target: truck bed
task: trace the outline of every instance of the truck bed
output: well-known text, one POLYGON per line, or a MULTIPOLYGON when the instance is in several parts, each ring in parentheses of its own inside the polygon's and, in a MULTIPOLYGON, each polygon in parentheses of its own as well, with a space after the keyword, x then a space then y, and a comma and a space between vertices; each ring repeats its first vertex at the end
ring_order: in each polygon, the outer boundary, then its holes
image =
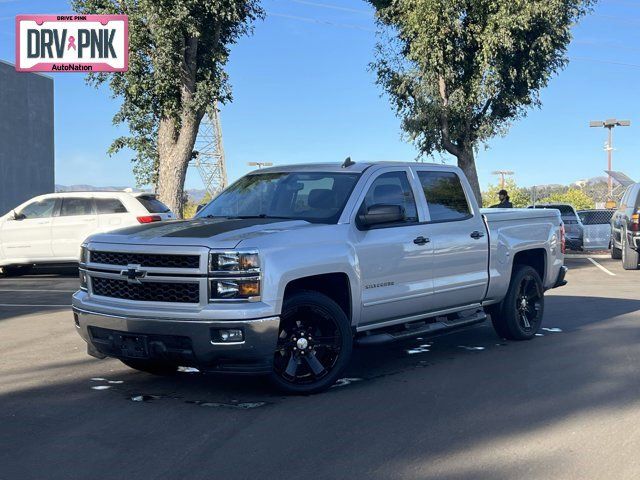
POLYGON ((489 285, 485 300, 485 305, 501 300, 508 286, 510 279, 511 265, 518 252, 533 248, 541 248, 545 250, 546 266, 542 280, 545 288, 552 288, 563 264, 562 256, 557 254, 561 247, 558 232, 561 221, 560 213, 556 210, 550 209, 480 209, 485 220, 489 234, 489 285))

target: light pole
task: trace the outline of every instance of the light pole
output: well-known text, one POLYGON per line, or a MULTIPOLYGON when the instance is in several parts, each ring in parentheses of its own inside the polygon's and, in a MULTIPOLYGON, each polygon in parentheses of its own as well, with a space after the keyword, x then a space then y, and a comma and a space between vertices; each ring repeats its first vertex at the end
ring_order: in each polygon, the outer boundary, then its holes
POLYGON ((273 166, 273 163, 269 162, 248 162, 247 165, 250 166, 257 166, 259 170, 260 169, 264 167, 273 166))
MULTIPOLYGON (((613 149, 612 140, 612 131, 617 126, 630 126, 630 120, 618 120, 614 118, 603 121, 589 121, 589 127, 608 128, 608 141, 605 148, 607 152, 608 166, 608 171, 612 171, 612 153, 613 149)), ((612 195, 612 179, 609 174, 608 181, 608 200, 613 200, 612 195)))
POLYGON ((493 175, 499 175, 501 178, 501 189, 504 189, 505 185, 505 176, 514 174, 514 171, 506 170, 497 170, 492 172, 493 175))

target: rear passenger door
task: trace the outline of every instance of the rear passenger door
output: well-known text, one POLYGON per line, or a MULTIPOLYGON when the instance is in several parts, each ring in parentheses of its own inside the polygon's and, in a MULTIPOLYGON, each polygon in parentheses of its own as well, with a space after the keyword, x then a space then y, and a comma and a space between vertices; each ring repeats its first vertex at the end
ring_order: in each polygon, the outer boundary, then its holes
POLYGON ((92 233, 96 231, 98 227, 98 220, 95 212, 92 198, 76 197, 64 197, 60 199, 60 206, 52 223, 52 245, 54 257, 65 259, 79 258, 80 248, 81 243, 92 233))
POLYGON ((98 223, 99 231, 110 231, 125 226, 138 223, 133 216, 129 214, 126 208, 120 200, 116 198, 94 198, 95 208, 98 218, 98 223))
POLYGON ((433 283, 434 293, 432 302, 435 309, 440 310, 460 306, 477 304, 484 298, 488 281, 488 238, 484 222, 479 211, 474 212, 471 206, 475 202, 470 202, 458 174, 451 171, 417 168, 417 173, 427 205, 429 218, 423 228, 433 244, 433 283))

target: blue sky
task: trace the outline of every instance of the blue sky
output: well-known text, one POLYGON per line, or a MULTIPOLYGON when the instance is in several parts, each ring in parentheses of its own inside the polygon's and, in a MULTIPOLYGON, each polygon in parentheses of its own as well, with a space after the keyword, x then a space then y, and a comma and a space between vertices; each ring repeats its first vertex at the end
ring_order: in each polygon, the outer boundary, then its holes
MULTIPOLYGON (((233 47, 229 69, 235 100, 222 108, 222 122, 229 177, 232 181, 252 169, 245 164, 252 160, 279 164, 342 160, 349 155, 355 160, 414 160, 418 152, 401 138, 400 124, 368 68, 376 42, 373 12, 363 0, 262 0, 268 18, 256 24, 255 33, 233 47)), ((476 159, 482 186, 497 182, 491 171, 498 169, 515 170, 518 184, 569 183, 579 179, 602 175, 606 166, 605 129, 588 129, 588 120, 614 117, 632 120, 632 126, 614 131, 614 167, 640 181, 639 147, 640 109, 640 0, 601 0, 593 13, 574 28, 574 40, 570 48, 570 64, 542 93, 543 108, 531 110, 526 118, 514 124, 506 137, 493 139, 476 159)), ((126 132, 126 127, 114 127, 111 121, 120 101, 111 98, 108 89, 97 90, 84 84, 84 74, 75 73, 55 73, 55 102, 56 184, 134 185, 129 151, 108 158, 106 151, 113 138, 126 132)), ((14 62, 14 15, 26 13, 70 13, 68 2, 0 0, 0 59, 14 62)), ((196 172, 189 172, 187 188, 202 188, 196 172)), ((434 156, 434 161, 454 162, 453 156, 434 156)))

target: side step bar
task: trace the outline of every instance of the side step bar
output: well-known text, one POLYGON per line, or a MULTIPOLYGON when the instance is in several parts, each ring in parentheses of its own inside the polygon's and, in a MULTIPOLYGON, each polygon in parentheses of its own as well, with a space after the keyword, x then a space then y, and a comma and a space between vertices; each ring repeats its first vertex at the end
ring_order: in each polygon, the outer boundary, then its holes
POLYGON ((396 331, 383 331, 376 334, 375 330, 368 334, 356 339, 356 344, 360 346, 366 346, 379 345, 411 338, 418 336, 434 336, 458 330, 485 321, 488 317, 482 309, 472 314, 460 318, 440 320, 441 316, 434 322, 427 323, 414 326, 407 324, 406 330, 396 331))

